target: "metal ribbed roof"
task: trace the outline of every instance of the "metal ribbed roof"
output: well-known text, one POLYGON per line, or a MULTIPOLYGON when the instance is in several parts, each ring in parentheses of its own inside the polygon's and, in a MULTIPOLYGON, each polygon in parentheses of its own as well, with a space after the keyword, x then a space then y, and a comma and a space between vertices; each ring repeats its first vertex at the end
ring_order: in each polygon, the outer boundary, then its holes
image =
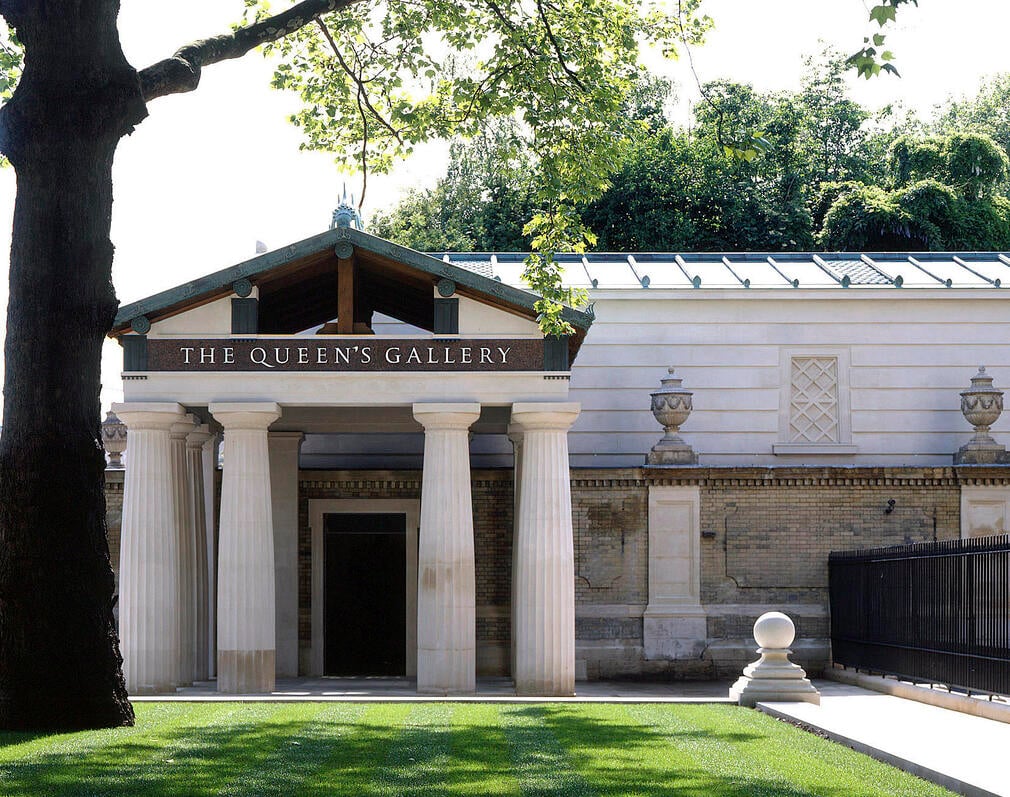
MULTIPOLYGON (((855 253, 851 252, 803 253, 747 253, 614 253, 562 254, 556 256, 567 285, 599 290, 646 289, 700 289, 949 288, 998 288, 1010 283, 1010 252, 855 253)), ((445 262, 512 285, 520 285, 525 253, 436 253, 445 262)))

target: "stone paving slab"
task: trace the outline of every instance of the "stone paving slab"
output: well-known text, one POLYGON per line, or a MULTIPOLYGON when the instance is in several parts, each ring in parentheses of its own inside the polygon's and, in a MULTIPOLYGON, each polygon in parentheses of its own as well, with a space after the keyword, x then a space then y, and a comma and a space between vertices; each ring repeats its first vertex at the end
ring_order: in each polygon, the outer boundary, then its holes
POLYGON ((821 706, 805 703, 759 703, 757 708, 770 715, 816 729, 834 740, 964 795, 975 797, 1010 797, 1010 725, 996 721, 852 686, 817 680, 815 684, 821 692, 821 706))
POLYGON ((728 693, 730 683, 721 681, 629 682, 597 681, 576 683, 576 695, 572 697, 544 698, 540 697, 516 697, 510 678, 478 678, 476 695, 443 697, 416 694, 416 681, 404 678, 362 678, 332 678, 278 679, 275 691, 269 694, 232 695, 217 693, 215 681, 200 682, 192 686, 180 688, 173 694, 132 696, 132 702, 214 702, 229 701, 252 702, 309 702, 332 701, 363 702, 427 702, 440 701, 477 702, 534 702, 731 703, 728 693))

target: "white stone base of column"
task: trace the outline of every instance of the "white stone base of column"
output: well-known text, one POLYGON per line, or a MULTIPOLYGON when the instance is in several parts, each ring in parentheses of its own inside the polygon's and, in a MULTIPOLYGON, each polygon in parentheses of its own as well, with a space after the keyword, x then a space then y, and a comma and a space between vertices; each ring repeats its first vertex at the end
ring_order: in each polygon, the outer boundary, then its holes
POLYGON ((643 619, 643 637, 645 658, 649 660, 664 660, 697 659, 702 655, 707 643, 707 617, 701 606, 650 606, 645 613, 643 619))

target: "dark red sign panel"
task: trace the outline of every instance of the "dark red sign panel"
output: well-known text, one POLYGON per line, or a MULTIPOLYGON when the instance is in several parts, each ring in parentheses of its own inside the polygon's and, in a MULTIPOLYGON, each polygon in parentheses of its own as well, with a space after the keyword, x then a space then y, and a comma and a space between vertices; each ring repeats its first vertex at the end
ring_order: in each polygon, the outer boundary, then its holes
POLYGON ((239 371, 244 372, 289 372, 488 371, 542 371, 544 367, 544 339, 465 339, 431 340, 363 338, 359 340, 315 338, 254 339, 176 339, 148 338, 148 371, 205 372, 239 371))

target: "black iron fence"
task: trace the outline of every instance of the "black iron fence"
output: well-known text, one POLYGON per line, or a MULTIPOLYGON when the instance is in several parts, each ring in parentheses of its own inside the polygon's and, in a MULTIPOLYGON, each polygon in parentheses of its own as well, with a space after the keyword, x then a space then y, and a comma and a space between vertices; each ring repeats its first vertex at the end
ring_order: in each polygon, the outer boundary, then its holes
POLYGON ((974 692, 1010 695, 1010 535, 934 542, 829 554, 829 577, 833 660, 838 664, 974 692))

